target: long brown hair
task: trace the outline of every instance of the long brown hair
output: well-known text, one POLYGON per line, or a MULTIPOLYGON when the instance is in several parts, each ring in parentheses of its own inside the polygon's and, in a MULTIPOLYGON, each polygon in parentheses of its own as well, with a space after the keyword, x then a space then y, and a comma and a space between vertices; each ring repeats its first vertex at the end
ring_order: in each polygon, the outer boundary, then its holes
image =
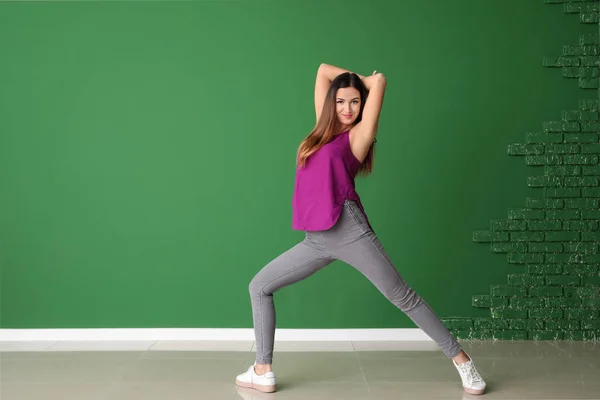
MULTIPOLYGON (((305 165, 307 158, 329 142, 342 129, 342 125, 337 116, 336 109, 336 96, 338 89, 342 88, 353 87, 359 91, 361 100, 361 105, 359 114, 353 125, 355 125, 362 120, 362 115, 368 92, 360 77, 353 73, 347 72, 339 75, 332 81, 326 96, 321 114, 314 128, 311 132, 301 143, 297 152, 297 166, 302 167, 305 165)), ((374 142, 370 148, 358 172, 362 175, 368 175, 372 170, 374 155, 374 142)))

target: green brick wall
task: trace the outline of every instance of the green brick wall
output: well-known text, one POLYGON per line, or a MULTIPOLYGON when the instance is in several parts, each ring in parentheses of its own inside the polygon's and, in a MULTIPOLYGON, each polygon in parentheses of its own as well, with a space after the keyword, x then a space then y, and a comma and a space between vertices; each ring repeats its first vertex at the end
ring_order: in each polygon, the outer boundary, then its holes
MULTIPOLYGON (((599 110, 600 42, 598 33, 583 34, 571 44, 556 44, 561 54, 544 57, 541 67, 562 68, 564 78, 576 81, 583 97, 572 109, 566 110, 554 121, 542 121, 540 132, 526 133, 523 143, 508 144, 508 155, 523 157, 527 168, 532 169, 527 185, 540 190, 541 196, 525 198, 523 208, 509 208, 507 219, 491 220, 489 229, 474 231, 473 242, 489 244, 491 252, 505 254, 508 262, 518 273, 509 273, 505 281, 491 286, 489 293, 473 295, 472 307, 490 309, 489 318, 447 318, 441 320, 458 339, 541 340, 600 340, 600 334, 600 208, 600 119, 599 110)), ((552 7, 563 5, 565 14, 580 13, 580 24, 599 24, 600 1, 570 1, 545 0, 552 7)))

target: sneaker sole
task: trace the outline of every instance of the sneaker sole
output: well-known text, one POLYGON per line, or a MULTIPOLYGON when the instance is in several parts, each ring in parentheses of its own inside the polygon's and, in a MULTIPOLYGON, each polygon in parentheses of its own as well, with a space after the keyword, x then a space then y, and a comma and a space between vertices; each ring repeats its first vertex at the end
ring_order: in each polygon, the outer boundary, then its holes
POLYGON ((486 389, 482 389, 476 390, 478 389, 472 389, 463 387, 464 391, 469 394, 475 395, 479 395, 484 394, 485 390, 486 389))
POLYGON ((261 385, 243 382, 238 381, 240 380, 235 380, 237 385, 242 387, 255 389, 261 392, 268 393, 275 392, 276 390, 276 386, 274 385, 261 385))

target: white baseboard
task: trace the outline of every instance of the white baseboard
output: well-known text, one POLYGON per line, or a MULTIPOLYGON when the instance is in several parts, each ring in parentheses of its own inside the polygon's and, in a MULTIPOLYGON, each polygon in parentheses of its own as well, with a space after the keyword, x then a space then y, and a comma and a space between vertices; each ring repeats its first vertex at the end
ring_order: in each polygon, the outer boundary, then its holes
MULTIPOLYGON (((104 328, 102 329, 0 329, 0 341, 114 341, 175 341, 179 340, 194 341, 254 341, 254 330, 250 328, 104 328)), ((421 329, 413 328, 390 328, 388 329, 276 329, 275 341, 433 341, 421 329)))

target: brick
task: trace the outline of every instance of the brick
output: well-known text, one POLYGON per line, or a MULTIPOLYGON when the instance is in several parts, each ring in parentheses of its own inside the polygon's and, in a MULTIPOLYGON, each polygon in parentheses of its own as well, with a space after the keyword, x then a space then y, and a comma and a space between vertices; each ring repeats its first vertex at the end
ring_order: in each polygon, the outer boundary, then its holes
POLYGON ((564 340, 579 341, 600 341, 600 332, 596 331, 587 331, 584 330, 580 331, 567 331, 563 333, 565 333, 564 340))
POLYGON ((546 321, 546 329, 551 330, 578 330, 581 328, 581 324, 579 320, 559 319, 552 320, 546 321))
POLYGON ((568 165, 583 165, 598 164, 598 155, 564 155, 563 158, 564 163, 568 165))
POLYGON ((599 311, 594 309, 588 308, 578 308, 576 309, 564 309, 565 318, 570 319, 578 319, 576 320, 585 319, 598 319, 599 311))
POLYGON ((562 56, 596 56, 600 54, 600 47, 595 44, 589 44, 585 45, 564 45, 562 51, 562 56))
POLYGON ((598 12, 582 12, 580 15, 580 23, 592 24, 596 24, 600 23, 600 13, 598 12))
POLYGON ((545 278, 544 276, 524 274, 508 274, 508 284, 511 286, 530 286, 534 285, 537 286, 541 286, 545 285, 545 278))
MULTIPOLYGON (((584 57, 579 57, 579 61, 581 66, 599 66, 600 64, 600 57, 590 56, 582 56, 584 57)), ((574 66, 576 65, 572 65, 570 66, 574 66)))
POLYGON ((527 222, 519 220, 491 220, 490 223, 492 231, 522 231, 527 229, 527 222))
POLYGON ((581 131, 582 132, 599 132, 600 130, 600 122, 596 121, 585 121, 580 123, 581 131))
POLYGON ((599 266, 594 264, 571 264, 569 265, 564 265, 563 268, 565 274, 584 275, 593 275, 598 273, 599 266))
POLYGON ((508 149, 508 155, 518 155, 539 154, 544 154, 544 146, 540 144, 525 144, 516 143, 512 144, 509 144, 508 149))
POLYGON ((447 320, 451 325, 452 328, 455 329, 464 330, 468 330, 473 328, 473 322, 471 318, 452 318, 447 320))
POLYGON ((519 208, 510 208, 508 212, 508 218, 511 219, 545 219, 545 212, 542 210, 525 209, 519 208))
POLYGON ((595 308, 600 308, 600 297, 594 297, 590 298, 581 298, 582 302, 582 306, 586 307, 595 308))
POLYGON ((510 235, 510 240, 513 241, 532 241, 530 242, 544 241, 545 236, 543 232, 511 232, 510 235))
POLYGON ((600 35, 597 33, 590 33, 586 34, 580 34, 580 37, 579 44, 583 45, 584 44, 599 44, 600 42, 600 35))
POLYGON ((582 75, 580 75, 581 68, 594 68, 592 67, 565 67, 567 68, 563 68, 563 77, 568 78, 578 78, 582 75))
MULTIPOLYGON (((563 133, 536 133, 538 132, 530 133, 532 132, 526 134, 526 139, 527 143, 531 144, 540 143, 563 143, 563 133)), ((587 107, 587 102, 586 105, 587 107)))
POLYGON ((582 210, 582 219, 586 220, 589 219, 600 219, 600 210, 596 209, 597 210, 585 209, 587 210, 582 210))
POLYGON ((564 5, 564 12, 567 13, 577 13, 584 12, 599 11, 599 8, 597 3, 576 2, 572 3, 568 3, 564 5))
POLYGON ((456 339, 459 340, 474 340, 473 335, 474 331, 472 330, 461 330, 449 329, 450 334, 456 339))
POLYGON ((529 310, 529 318, 544 319, 563 319, 563 309, 555 308, 554 309, 550 308, 534 308, 529 310))
POLYGON ((528 336, 531 340, 551 340, 555 341, 559 340, 563 340, 564 336, 564 332, 553 330, 533 330, 529 331, 528 336))
POLYGON ((581 298, 577 293, 577 289, 578 291, 579 287, 564 287, 563 290, 565 299, 566 298, 577 298, 581 299, 581 298))
POLYGON ((493 331, 494 339, 501 340, 526 340, 528 336, 528 335, 527 331, 513 330, 501 330, 499 331, 493 331))
POLYGON ((504 241, 505 242, 509 240, 509 235, 505 232, 493 232, 486 230, 478 231, 473 232, 473 242, 500 242, 504 241))
POLYGON ((599 115, 597 111, 570 110, 568 111, 563 111, 562 113, 564 121, 596 121, 599 119, 599 115))
POLYGON ((567 143, 598 143, 599 138, 597 133, 565 133, 564 136, 564 141, 567 143))
POLYGON ((554 155, 542 155, 538 156, 534 155, 526 156, 526 165, 559 165, 563 163, 562 157, 554 155))
POLYGON ((571 275, 550 275, 545 277, 548 286, 556 286, 560 285, 567 286, 573 286, 581 284, 581 279, 579 276, 571 275))
POLYGON ((575 295, 582 297, 600 297, 600 286, 592 285, 585 285, 587 286, 579 287, 575 287, 575 295))
POLYGON ((591 78, 579 77, 579 87, 583 89, 596 89, 600 88, 600 82, 599 78, 591 78))
POLYGON ((474 324, 474 330, 491 329, 492 327, 492 321, 491 319, 477 318, 473 320, 474 324))
POLYGON ((581 197, 581 189, 577 188, 547 188, 546 191, 546 196, 551 198, 558 197, 565 197, 572 198, 581 197))
POLYGON ((525 244, 521 242, 506 242, 502 243, 491 243, 491 251, 495 253, 519 252, 526 252, 527 249, 525 244))
POLYGON ((581 126, 579 122, 554 121, 547 121, 543 123, 543 130, 548 133, 555 132, 581 132, 581 126))
POLYGON ((558 220, 552 220, 536 221, 532 220, 527 222, 527 226, 529 230, 536 231, 557 231, 562 229, 562 222, 558 220))
MULTIPOLYGON (((541 308, 545 307, 545 302, 543 298, 532 298, 514 297, 510 299, 510 308, 541 308)), ((538 277, 541 278, 543 281, 543 277, 538 277)))
POLYGON ((505 320, 508 319, 524 319, 528 318, 528 309, 522 309, 500 308, 492 308, 491 311, 492 318, 501 319, 505 320))
POLYGON ((561 232, 545 232, 545 240, 548 241, 578 241, 580 238, 580 234, 577 232, 567 231, 563 231, 561 232))
POLYGON ((554 286, 550 287, 544 286, 540 286, 538 287, 533 287, 529 288, 529 295, 532 297, 539 297, 550 296, 559 297, 563 295, 563 288, 554 286))
POLYGON ((563 252, 563 244, 561 243, 537 242, 539 243, 529 243, 528 247, 528 251, 536 253, 541 252, 541 253, 552 252, 563 252))
POLYGON ((546 217, 547 219, 556 220, 573 219, 577 219, 581 218, 581 212, 577 210, 548 210, 550 211, 546 211, 546 217))
POLYGON ((558 57, 544 57, 542 63, 543 67, 576 67, 581 65, 580 57, 575 56, 562 56, 558 57))
POLYGON ((496 330, 509 329, 509 320, 507 319, 495 319, 493 318, 491 319, 492 323, 492 329, 496 330))
POLYGON ((600 152, 600 144, 583 144, 581 147, 581 152, 584 154, 599 154, 600 152))
POLYGON ((476 330, 471 332, 470 339, 473 340, 489 340, 493 339, 493 331, 491 330, 476 330))
POLYGON ((598 186, 599 181, 597 176, 587 176, 583 177, 565 177, 564 182, 565 186, 570 187, 581 187, 594 186, 598 186))
POLYGON ((600 330, 600 320, 584 320, 586 321, 581 321, 581 325, 583 330, 600 330))
POLYGON ((582 166, 544 166, 544 174, 551 176, 577 176, 582 174, 582 166))
POLYGON ((482 308, 490 308, 491 306, 491 296, 489 295, 475 295, 473 296, 472 297, 472 305, 473 307, 482 308))
POLYGON ((576 208, 578 209, 595 208, 599 208, 599 198, 579 198, 577 199, 569 199, 565 200, 565 208, 570 209, 576 208))
POLYGON ((535 265, 528 265, 528 274, 539 274, 543 275, 548 274, 561 274, 563 270, 563 266, 558 264, 539 264, 535 265))
MULTIPOLYGON (((568 78, 581 78, 590 79, 597 78, 600 74, 600 68, 595 66, 582 66, 580 67, 569 67, 563 68, 563 77, 568 78)), ((576 119, 565 119, 563 113, 563 120, 568 121, 574 121, 581 120, 594 121, 598 120, 594 114, 590 114, 591 119, 578 118, 576 119)))
POLYGON ((546 254, 545 257, 546 263, 576 263, 581 262, 581 255, 574 253, 568 253, 564 254, 546 254))
POLYGON ((549 208, 558 209, 563 208, 563 204, 564 204, 562 199, 553 199, 539 198, 535 198, 528 197, 526 200, 526 207, 531 208, 549 208))
POLYGON ((509 321, 509 328, 515 330, 543 330, 545 325, 545 320, 525 319, 513 319, 509 321))
MULTIPOLYGON (((556 308, 563 308, 580 307, 582 304, 582 299, 578 297, 573 297, 569 298, 565 297, 552 297, 546 299, 547 307, 556 308)), ((547 328, 550 329, 560 329, 558 328, 547 328)))
POLYGON ((600 262, 600 254, 581 254, 580 256, 579 254, 580 262, 587 263, 596 263, 600 262))
MULTIPOLYGON (((581 242, 575 242, 571 243, 570 248, 564 250, 569 253, 571 248, 576 248, 576 247, 586 249, 592 247, 585 244, 584 246, 582 242, 591 242, 596 241, 599 235, 595 231, 599 230, 599 222, 594 220, 588 220, 584 221, 565 221, 563 230, 581 231, 582 235, 581 242), (586 238, 585 235, 589 235, 590 233, 592 236, 586 238), (582 246, 578 246, 579 243, 582 243, 582 246)), ((592 253, 597 251, 595 250, 593 251, 584 251, 587 253, 592 253)))
POLYGON ((491 307, 508 307, 509 303, 509 298, 507 297, 492 297, 491 300, 491 307))
POLYGON ((508 262, 512 264, 516 264, 539 263, 543 263, 545 255, 537 253, 530 254, 518 253, 508 253, 508 262))
POLYGON ((529 187, 542 187, 563 186, 563 178, 556 176, 529 176, 527 182, 529 187))
POLYGON ((581 240, 584 241, 600 241, 600 232, 581 232, 581 240))
MULTIPOLYGON (((579 102, 579 107, 581 110, 588 111, 599 111, 600 101, 600 100, 596 99, 580 99, 579 102)), ((585 37, 585 34, 580 35, 585 37)), ((598 34, 594 34, 592 35, 596 35, 598 34)))
POLYGON ((583 188, 582 193, 583 197, 600 197, 600 188, 596 187, 592 187, 590 188, 583 188))
POLYGON ((493 285, 491 286, 492 296, 495 297, 522 296, 527 296, 527 291, 525 287, 519 286, 494 285, 493 285))
POLYGON ((598 166, 584 166, 582 171, 583 173, 583 175, 600 175, 600 166, 596 165, 598 166))
MULTIPOLYGON (((580 67, 579 70, 579 77, 588 78, 598 78, 600 75, 600 67, 580 67)), ((581 118, 583 119, 580 120, 593 121, 598 121, 597 114, 596 115, 596 116, 590 119, 581 118)), ((593 112, 590 116, 594 116, 593 112)))
POLYGON ((582 279, 584 285, 596 285, 600 286, 600 276, 583 276, 582 279))
MULTIPOLYGON (((594 242, 568 242, 564 244, 565 252, 582 253, 594 253, 598 251, 598 243, 594 242)), ((598 221, 593 221, 596 222, 598 221)))
POLYGON ((598 186, 599 181, 597 176, 587 176, 583 177, 564 177, 564 185, 568 187, 581 187, 594 186, 598 186))

